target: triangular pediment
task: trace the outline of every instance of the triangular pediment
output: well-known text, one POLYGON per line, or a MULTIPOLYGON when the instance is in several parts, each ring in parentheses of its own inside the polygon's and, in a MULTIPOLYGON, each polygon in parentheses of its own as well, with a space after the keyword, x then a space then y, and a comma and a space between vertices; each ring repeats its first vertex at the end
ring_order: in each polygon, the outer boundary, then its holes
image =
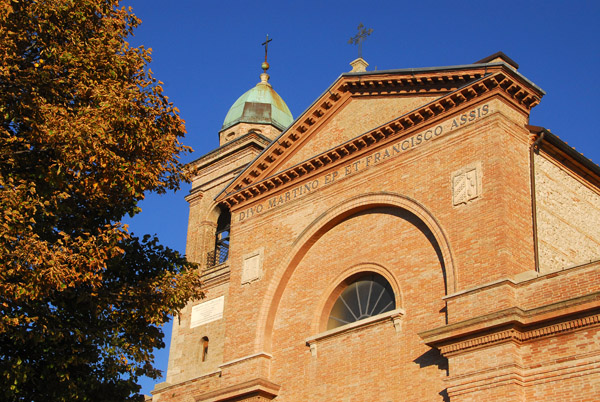
POLYGON ((216 199, 233 207, 267 196, 288 185, 295 185, 322 171, 355 157, 362 152, 367 152, 416 131, 486 96, 500 94, 527 112, 538 103, 544 93, 506 64, 502 62, 464 66, 357 73, 349 73, 341 76, 284 132, 265 149, 240 175, 227 186, 216 199))
POLYGON ((308 135, 302 145, 297 147, 271 169, 264 172, 265 177, 278 171, 282 171, 305 161, 317 154, 350 140, 367 131, 383 124, 409 112, 440 97, 440 93, 418 94, 376 95, 350 96, 346 102, 334 113, 327 117, 323 123, 308 135))

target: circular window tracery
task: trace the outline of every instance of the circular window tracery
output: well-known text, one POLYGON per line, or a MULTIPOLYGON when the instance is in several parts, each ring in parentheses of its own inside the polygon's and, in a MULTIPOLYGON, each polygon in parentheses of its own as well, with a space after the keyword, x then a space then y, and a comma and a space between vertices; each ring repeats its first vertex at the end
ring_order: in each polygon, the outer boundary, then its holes
POLYGON ((396 309, 395 296, 391 286, 387 280, 379 274, 372 273, 358 278, 347 286, 336 300, 330 313, 327 325, 328 330, 352 323, 396 309))

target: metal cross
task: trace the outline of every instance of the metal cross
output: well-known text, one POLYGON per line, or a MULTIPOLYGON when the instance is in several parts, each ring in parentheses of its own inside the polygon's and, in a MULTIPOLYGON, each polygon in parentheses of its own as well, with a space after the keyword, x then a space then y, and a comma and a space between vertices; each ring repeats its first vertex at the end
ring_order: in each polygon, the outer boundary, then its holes
POLYGON ((355 36, 351 37, 348 42, 349 44, 358 45, 358 57, 362 59, 362 42, 373 32, 373 28, 368 28, 368 29, 364 27, 363 23, 360 23, 357 28, 358 32, 355 36))
POLYGON ((261 45, 265 46, 265 62, 267 62, 268 44, 268 43, 272 41, 272 39, 269 39, 269 35, 267 33, 266 37, 266 41, 261 45))

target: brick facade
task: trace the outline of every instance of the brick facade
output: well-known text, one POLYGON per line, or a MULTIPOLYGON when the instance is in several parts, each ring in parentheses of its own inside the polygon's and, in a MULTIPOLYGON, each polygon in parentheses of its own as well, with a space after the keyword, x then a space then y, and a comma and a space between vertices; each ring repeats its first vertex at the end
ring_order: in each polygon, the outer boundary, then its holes
POLYGON ((156 385, 152 401, 384 401, 593 401, 600 393, 600 226, 600 169, 543 128, 529 126, 529 113, 545 93, 517 72, 514 63, 503 54, 472 65, 418 70, 397 70, 343 74, 313 105, 276 139, 253 131, 235 138, 190 165, 198 171, 188 198, 190 205, 187 254, 203 268, 207 298, 192 302, 175 321, 166 382, 156 385), (333 305, 346 286, 372 273, 385 279, 393 293, 394 308, 378 315, 367 313, 356 322, 328 330, 327 324, 333 305), (219 215, 231 212, 229 252, 225 262, 213 264, 206 257, 214 247, 219 215))

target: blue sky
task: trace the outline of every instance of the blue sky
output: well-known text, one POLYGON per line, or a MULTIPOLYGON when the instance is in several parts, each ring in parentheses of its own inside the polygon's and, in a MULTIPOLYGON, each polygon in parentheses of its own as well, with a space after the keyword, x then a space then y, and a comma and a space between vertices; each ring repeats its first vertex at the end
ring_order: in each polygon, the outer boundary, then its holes
MULTIPOLYGON (((180 110, 188 131, 184 142, 196 151, 183 159, 188 162, 217 147, 219 130, 229 108, 239 96, 258 82, 265 50, 261 45, 267 33, 273 40, 269 45, 270 83, 286 102, 295 118, 302 113, 339 75, 350 70, 348 63, 357 57, 357 48, 347 43, 361 22, 374 30, 363 46, 363 56, 374 70, 470 64, 498 51, 503 51, 520 65, 519 71, 548 93, 531 113, 530 124, 544 126, 596 163, 600 163, 600 139, 598 102, 593 100, 600 91, 600 84, 594 74, 600 70, 600 2, 596 1, 428 1, 286 1, 191 1, 127 0, 122 5, 131 6, 142 22, 130 43, 153 48, 153 61, 149 67, 164 84, 165 93, 180 110)), ((183 198, 190 189, 186 184, 182 191, 161 196, 151 195, 141 204, 142 213, 127 221, 132 232, 157 234, 164 244, 184 252, 189 208, 183 198)), ((156 352, 157 366, 166 372, 168 348, 156 352)), ((148 380, 142 383, 142 392, 149 394, 155 382, 148 380)))

